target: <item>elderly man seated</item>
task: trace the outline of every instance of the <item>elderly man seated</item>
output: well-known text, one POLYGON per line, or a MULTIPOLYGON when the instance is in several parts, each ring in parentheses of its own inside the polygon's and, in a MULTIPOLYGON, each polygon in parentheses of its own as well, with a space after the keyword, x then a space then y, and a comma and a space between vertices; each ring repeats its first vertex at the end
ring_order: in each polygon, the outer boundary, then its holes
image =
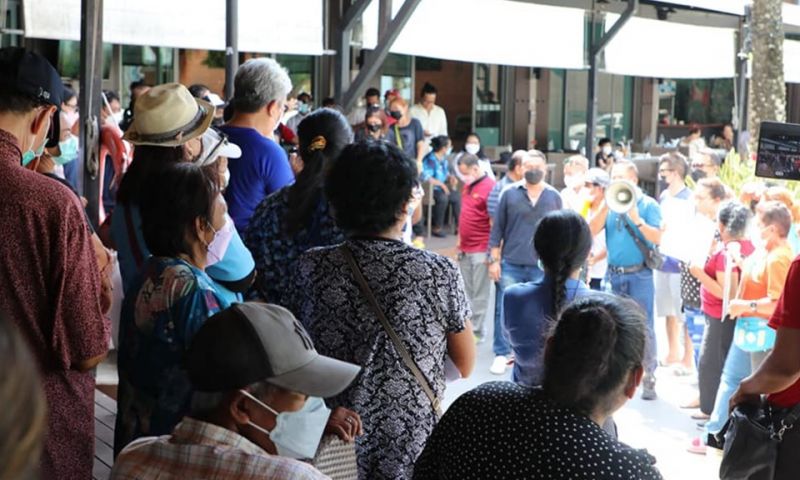
POLYGON ((195 335, 186 357, 186 369, 195 390, 191 412, 168 436, 142 438, 128 445, 118 456, 112 474, 112 479, 176 479, 180 478, 251 479, 328 479, 312 466, 298 460, 313 458, 324 432, 336 433, 346 442, 361 434, 361 421, 356 413, 340 408, 331 415, 322 398, 337 395, 349 385, 360 371, 361 367, 317 354, 306 332, 289 311, 276 305, 246 303, 235 305, 211 317, 195 335))

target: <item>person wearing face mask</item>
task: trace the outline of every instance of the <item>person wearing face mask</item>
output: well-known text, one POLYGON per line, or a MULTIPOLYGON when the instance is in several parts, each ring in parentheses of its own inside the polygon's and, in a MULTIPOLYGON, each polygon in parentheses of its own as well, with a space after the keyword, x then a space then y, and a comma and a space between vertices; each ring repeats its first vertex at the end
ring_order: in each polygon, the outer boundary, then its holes
POLYGON ((163 166, 158 175, 150 179, 140 205, 143 235, 152 255, 145 263, 136 279, 126 291, 119 328, 118 362, 119 372, 118 411, 116 419, 114 449, 116 453, 140 436, 168 434, 188 410, 192 391, 181 361, 194 334, 211 315, 229 306, 225 298, 219 295, 205 269, 226 226, 225 216, 226 206, 218 185, 208 172, 194 164, 173 162, 163 166))
POLYGON ((464 152, 458 159, 458 168, 464 186, 462 190, 461 209, 458 227, 458 241, 457 245, 459 265, 464 280, 465 290, 473 312, 473 333, 477 342, 482 342, 485 335, 484 321, 487 313, 491 286, 488 271, 488 260, 487 256, 491 222, 487 209, 488 196, 496 183, 482 170, 477 156, 464 152))
POLYGON ((225 196, 231 215, 240 234, 245 235, 251 217, 256 208, 264 198, 294 181, 294 175, 286 153, 274 140, 273 131, 281 122, 285 101, 292 87, 287 71, 272 58, 256 58, 249 60, 240 66, 235 77, 235 93, 231 103, 234 113, 230 121, 219 129, 242 149, 242 156, 228 163, 231 177, 225 196))
MULTIPOLYGON (((136 146, 133 161, 121 180, 117 198, 117 206, 110 220, 111 243, 118 252, 123 287, 126 292, 136 278, 151 253, 143 234, 140 207, 144 200, 150 186, 165 165, 177 162, 191 162, 205 169, 223 192, 229 181, 228 159, 238 159, 242 153, 238 146, 229 142, 226 136, 209 127, 214 117, 214 107, 201 99, 193 98, 186 88, 179 84, 166 84, 155 87, 140 97, 136 105, 136 118, 125 136, 136 146)), ((255 264, 240 235, 232 225, 233 221, 227 213, 220 241, 215 244, 208 263, 207 273, 214 283, 215 290, 229 303, 241 301, 255 278, 255 264)))
POLYGON ((598 151, 595 157, 595 166, 604 169, 609 173, 614 164, 615 158, 613 154, 612 142, 610 138, 601 138, 598 143, 598 151))
POLYGON ((285 120, 285 125, 296 135, 298 132, 298 127, 300 123, 312 110, 312 103, 313 99, 311 95, 305 92, 302 92, 297 95, 297 114, 293 116, 288 120, 285 120))
POLYGON ((337 244, 345 241, 345 235, 336 225, 322 190, 324 172, 352 139, 352 132, 343 115, 336 110, 325 108, 309 113, 298 127, 299 143, 298 159, 299 171, 295 183, 282 189, 265 199, 258 207, 253 215, 245 240, 249 250, 253 253, 258 273, 253 293, 261 299, 279 305, 286 305, 289 294, 289 277, 295 266, 296 259, 304 252, 312 248, 337 244))
POLYGON ((464 151, 459 153, 453 157, 452 165, 452 169, 457 177, 463 182, 459 169, 457 168, 460 157, 466 153, 476 156, 478 159, 479 165, 484 174, 488 176, 493 182, 496 181, 496 176, 491 166, 491 161, 484 153, 481 145, 480 138, 477 133, 471 132, 473 133, 468 134, 465 141, 464 151))
POLYGON ((416 161, 419 170, 422 171, 422 161, 428 150, 422 125, 419 120, 409 115, 408 108, 408 104, 403 98, 398 95, 393 97, 389 102, 389 115, 395 121, 390 126, 388 134, 389 142, 399 147, 406 155, 410 159, 416 161))
POLYGON ((585 177, 589 163, 588 159, 580 155, 574 155, 564 159, 564 178, 565 188, 560 192, 564 208, 568 208, 579 213, 583 212, 586 208, 586 200, 581 194, 585 181, 585 177))
MULTIPOLYGON (((603 282, 606 278, 608 263, 608 251, 606 247, 605 230, 593 235, 593 243, 587 260, 589 285, 592 290, 600 291, 604 290, 603 282)), ((605 191, 610 182, 610 177, 605 170, 598 168, 591 168, 586 173, 583 196, 589 203, 585 218, 589 221, 600 211, 604 201, 605 191)))
POLYGON ((363 121, 354 127, 354 138, 356 142, 365 140, 380 141, 388 141, 388 133, 389 129, 386 115, 384 110, 378 106, 372 106, 367 108, 363 121))
POLYGON ((703 148, 696 153, 688 157, 691 159, 691 171, 690 175, 693 181, 696 182, 703 178, 714 178, 718 177, 720 168, 722 161, 720 157, 714 150, 703 148))
POLYGON ((142 438, 128 445, 117 457, 111 475, 111 479, 179 479, 188 475, 198 478, 257 480, 318 480, 330 478, 302 460, 313 458, 323 433, 334 433, 347 442, 352 442, 361 432, 361 420, 355 412, 340 408, 331 413, 323 399, 341 393, 356 377, 361 369, 356 365, 320 355, 315 350, 306 332, 289 311, 278 306, 258 303, 245 303, 231 307, 209 318, 192 339, 186 358, 186 369, 193 391, 189 412, 167 436, 142 438))
MULTIPOLYGON (((742 271, 740 284, 735 298, 730 301, 727 312, 736 324, 737 331, 744 321, 753 325, 747 336, 769 338, 767 322, 774 312, 783 291, 790 266, 794 257, 787 239, 788 230, 791 226, 791 213, 786 206, 778 202, 762 202, 757 206, 756 227, 753 240, 756 250, 745 260, 736 264, 742 271), (754 324, 760 319, 761 325, 754 324)), ((737 339, 739 332, 734 331, 733 340, 726 357, 711 416, 705 427, 706 438, 709 446, 720 448, 714 437, 722 428, 728 416, 731 399, 741 382, 759 367, 774 345, 775 339, 773 331, 771 343, 765 342, 761 350, 749 348, 745 351, 742 335, 737 339)))
MULTIPOLYGON (((684 156, 678 152, 669 152, 659 159, 658 176, 659 201, 662 213, 662 236, 659 248, 662 254, 683 262, 689 262, 697 245, 687 240, 693 237, 692 224, 688 220, 692 218, 695 210, 691 192, 685 183, 688 165, 684 156)), ((677 373, 689 374, 695 369, 693 349, 690 338, 683 319, 680 284, 680 268, 675 264, 676 268, 667 268, 654 272, 655 304, 655 317, 665 317, 669 351, 663 363, 667 365, 677 364, 677 373)))
POLYGON ((383 109, 380 100, 380 92, 377 88, 371 87, 367 89, 367 90, 364 96, 364 104, 360 106, 354 107, 352 111, 347 116, 348 123, 350 124, 354 131, 356 131, 358 126, 363 122, 366 115, 369 110, 374 108, 383 109))
POLYGON ((62 82, 55 68, 42 56, 16 47, 0 48, 0 191, 3 197, 0 208, 3 227, 0 231, 0 308, 14 324, 30 348, 40 374, 47 405, 45 441, 38 474, 41 478, 56 479, 91 478, 94 449, 94 396, 95 382, 92 371, 106 356, 109 342, 109 327, 100 304, 101 285, 89 228, 79 201, 70 191, 50 179, 23 167, 44 153, 52 118, 62 101, 62 82))
POLYGON ((434 202, 432 216, 432 235, 441 238, 447 237, 442 230, 448 206, 452 205, 455 219, 460 215, 460 194, 455 190, 458 180, 450 174, 447 156, 451 153, 451 146, 450 139, 445 135, 433 137, 431 141, 431 152, 427 154, 423 160, 420 178, 421 182, 428 182, 433 185, 433 196, 434 202))
POLYGON ((633 235, 640 241, 644 249, 660 243, 662 234, 661 226, 662 218, 660 206, 653 198, 645 194, 639 187, 638 169, 634 163, 620 160, 615 163, 611 171, 611 182, 626 181, 634 193, 634 203, 626 213, 611 212, 605 201, 595 216, 590 219, 590 226, 594 236, 605 230, 608 255, 608 276, 613 293, 629 296, 637 302, 647 316, 648 340, 642 394, 642 400, 655 400, 657 396, 655 389, 655 372, 657 365, 656 341, 653 316, 654 290, 652 269, 647 266, 644 255, 633 235))
POLYGON ((493 351, 495 356, 490 372, 496 375, 503 375, 510 361, 511 348, 508 341, 503 319, 503 291, 514 284, 539 280, 543 275, 535 249, 530 248, 539 221, 549 212, 561 209, 563 205, 561 197, 556 189, 544 181, 547 169, 546 159, 543 153, 533 150, 524 155, 521 162, 524 180, 509 186, 500 199, 490 236, 489 276, 498 284, 496 299, 500 306, 500 310, 495 316, 493 351))

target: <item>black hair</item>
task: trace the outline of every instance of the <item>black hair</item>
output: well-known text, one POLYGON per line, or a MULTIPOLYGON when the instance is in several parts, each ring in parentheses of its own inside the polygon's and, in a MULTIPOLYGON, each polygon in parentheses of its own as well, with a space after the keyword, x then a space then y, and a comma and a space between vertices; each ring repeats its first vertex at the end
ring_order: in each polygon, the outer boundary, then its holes
POLYGON ((165 164, 157 174, 151 177, 144 187, 140 206, 143 236, 150 251, 154 256, 175 257, 181 254, 191 254, 191 247, 186 241, 186 231, 194 232, 195 221, 198 217, 212 223, 213 203, 219 193, 218 185, 210 178, 202 168, 187 162, 165 164))
POLYGON ((203 98, 207 95, 202 95, 203 93, 211 91, 210 88, 203 84, 193 84, 187 88, 194 98, 203 98))
POLYGON ((121 102, 121 100, 119 96, 115 91, 111 90, 104 90, 104 93, 109 104, 113 101, 116 100, 116 101, 121 102))
POLYGON ((324 171, 331 161, 338 157, 343 149, 352 139, 352 131, 345 117, 338 110, 323 108, 312 112, 302 120, 298 126, 297 131, 299 142, 299 154, 303 161, 303 169, 298 175, 294 184, 289 188, 288 197, 288 212, 284 222, 285 231, 291 235, 307 228, 314 211, 318 206, 322 196, 322 188, 324 171), (318 137, 324 138, 325 144, 324 148, 311 150, 311 146, 318 137))
POLYGON ((645 314, 632 299, 598 292, 576 299, 563 310, 554 324, 545 350, 542 386, 546 395, 560 405, 574 410, 583 415, 590 415, 599 407, 609 414, 614 405, 617 390, 622 386, 630 372, 641 367, 644 356, 646 340, 645 314))
POLYGON ((6 86, 0 87, 0 112, 21 113, 27 113, 41 106, 49 106, 50 104, 43 100, 39 99, 6 86))
POLYGON ((303 101, 301 102, 307 103, 310 101, 312 101, 312 97, 309 93, 305 92, 300 92, 296 97, 298 101, 303 101))
POLYGON ((384 142, 362 141, 345 147, 340 156, 333 161, 325 179, 324 192, 331 205, 338 226, 349 233, 366 234, 378 234, 393 226, 406 213, 404 209, 411 197, 418 175, 416 163, 408 158, 397 146, 384 142))
POLYGON ((141 204, 147 188, 147 183, 163 168, 168 164, 181 162, 183 158, 183 147, 170 147, 147 145, 137 145, 134 150, 133 160, 121 180, 116 200, 121 204, 136 205, 141 204))
POLYGON ((504 163, 507 165, 508 171, 512 171, 518 167, 522 162, 522 158, 518 156, 515 157, 512 152, 503 152, 500 156, 502 161, 504 157, 507 157, 504 163))
POLYGON ((598 142, 598 146, 602 147, 603 145, 607 144, 611 144, 612 142, 610 138, 604 137, 605 138, 601 138, 598 142))
POLYGON ((592 246, 593 238, 588 224, 584 218, 574 211, 569 209, 563 209, 548 213, 540 220, 533 238, 533 246, 546 271, 554 277, 553 296, 553 313, 557 314, 563 306, 566 296, 566 283, 572 273, 585 263, 592 246))
POLYGON ((336 101, 334 97, 327 97, 322 100, 321 105, 323 107, 332 108, 336 107, 336 101))
POLYGON ((368 88, 365 94, 365 98, 372 97, 370 96, 375 96, 380 97, 380 92, 377 88, 371 87, 369 88, 368 88))
POLYGON ((474 132, 471 132, 466 135, 465 139, 465 143, 467 142, 466 141, 469 137, 473 137, 477 138, 479 143, 480 147, 477 153, 476 154, 479 159, 486 159, 488 158, 484 152, 483 148, 483 144, 481 138, 478 133, 474 132))
POLYGON ((129 91, 132 92, 137 89, 143 87, 148 87, 149 85, 143 80, 135 80, 130 83, 129 87, 129 91))
POLYGON ((429 94, 437 94, 438 92, 437 88, 432 84, 428 82, 426 82, 423 86, 421 92, 422 96, 429 94))
POLYGON ((450 140, 447 135, 439 135, 432 138, 430 143, 431 147, 434 152, 438 151, 443 148, 446 148, 450 140))
POLYGON ((744 236, 748 222, 751 216, 751 212, 749 208, 738 202, 728 202, 721 207, 718 214, 718 219, 728 232, 733 239, 738 239, 744 236))
POLYGON ((62 92, 62 104, 65 104, 72 99, 76 97, 76 93, 75 92, 71 87, 64 85, 62 92))

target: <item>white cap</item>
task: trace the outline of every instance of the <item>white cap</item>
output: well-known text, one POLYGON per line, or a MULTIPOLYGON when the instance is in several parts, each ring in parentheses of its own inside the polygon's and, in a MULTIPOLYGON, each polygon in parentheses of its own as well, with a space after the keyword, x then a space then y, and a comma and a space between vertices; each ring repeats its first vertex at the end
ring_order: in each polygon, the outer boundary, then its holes
POLYGON ((218 95, 210 91, 208 95, 204 98, 214 106, 218 108, 226 105, 227 103, 218 95))
POLYGON ((222 134, 213 128, 210 128, 203 133, 201 138, 202 142, 202 152, 195 164, 202 167, 213 163, 221 156, 229 158, 239 158, 242 152, 239 146, 229 142, 226 135, 222 134))

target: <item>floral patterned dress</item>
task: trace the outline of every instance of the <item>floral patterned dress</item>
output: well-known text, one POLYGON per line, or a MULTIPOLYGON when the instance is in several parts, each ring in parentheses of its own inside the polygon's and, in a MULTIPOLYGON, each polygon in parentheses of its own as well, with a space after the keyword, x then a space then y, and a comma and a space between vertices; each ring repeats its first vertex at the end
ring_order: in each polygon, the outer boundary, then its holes
POLYGON ((286 306, 288 295, 289 279, 298 257, 310 248, 338 244, 345 240, 344 234, 336 225, 330 213, 328 202, 321 198, 313 213, 309 225, 291 236, 284 231, 284 222, 289 209, 288 203, 289 187, 285 187, 268 197, 259 205, 250 221, 245 241, 246 245, 253 255, 256 265, 257 275, 251 296, 279 305, 286 306))
MULTIPOLYGON (((410 479, 413 466, 437 420, 430 401, 413 375, 405 365, 361 292, 339 246, 311 249, 297 261, 291 289, 293 296, 290 308, 309 332, 320 354, 360 365, 363 369, 350 387, 337 397, 328 400, 329 406, 341 406, 355 410, 362 418, 364 433, 356 442, 360 479, 410 479)), ((463 330, 471 313, 460 271, 455 262, 437 254, 411 247, 400 241, 362 238, 346 242, 389 321, 439 398, 443 396, 445 385, 444 367, 448 334, 463 330)))
POLYGON ((212 281, 203 271, 179 258, 151 257, 144 266, 140 276, 131 286, 124 301, 120 325, 118 361, 119 385, 114 449, 117 454, 130 442, 139 437, 169 434, 189 410, 192 392, 187 374, 183 367, 183 357, 194 335, 210 316, 230 305, 214 290, 212 281))

